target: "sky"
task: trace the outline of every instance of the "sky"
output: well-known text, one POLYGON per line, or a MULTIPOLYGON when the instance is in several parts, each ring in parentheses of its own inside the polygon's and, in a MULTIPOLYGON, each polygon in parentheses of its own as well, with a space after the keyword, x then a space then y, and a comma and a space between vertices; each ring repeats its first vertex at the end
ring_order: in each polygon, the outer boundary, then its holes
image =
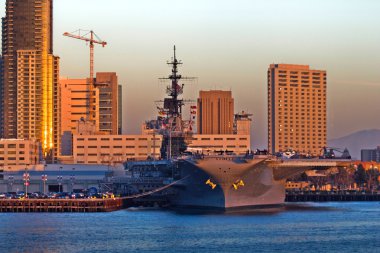
MULTIPOLYGON (((61 77, 84 78, 89 75, 89 49, 84 42, 61 36, 65 32, 72 32, 78 29, 94 30, 97 35, 109 44, 104 48, 99 46, 95 48, 95 71, 116 71, 123 88, 123 133, 139 133, 142 121, 156 117, 155 101, 163 99, 165 84, 159 82, 157 78, 166 76, 171 72, 165 61, 171 60, 173 44, 177 46, 177 55, 184 63, 180 70, 182 75, 198 78, 185 86, 185 99, 196 100, 199 90, 218 89, 232 90, 236 112, 243 110, 253 114, 252 144, 254 148, 267 147, 267 87, 266 72, 270 63, 307 64, 313 69, 327 70, 328 118, 328 139, 341 137, 359 130, 380 128, 380 14, 380 1, 376 0, 229 0, 106 0, 54 0, 54 54, 61 57, 61 77)), ((5 0, 0 0, 1 6, 5 6, 5 0)))

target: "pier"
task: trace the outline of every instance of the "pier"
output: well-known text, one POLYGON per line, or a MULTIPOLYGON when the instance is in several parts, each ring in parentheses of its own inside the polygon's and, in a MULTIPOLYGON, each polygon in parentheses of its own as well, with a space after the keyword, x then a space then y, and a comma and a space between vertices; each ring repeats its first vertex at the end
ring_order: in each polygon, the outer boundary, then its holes
POLYGON ((335 202, 346 201, 380 201, 380 193, 374 192, 344 192, 346 191, 340 192, 330 192, 326 191, 318 192, 308 192, 303 191, 299 192, 287 192, 285 200, 287 202, 326 202, 331 201, 335 202))
POLYGON ((84 212, 106 212, 115 211, 124 208, 124 203, 123 199, 119 198, 113 198, 111 199, 0 199, 0 212, 84 212))

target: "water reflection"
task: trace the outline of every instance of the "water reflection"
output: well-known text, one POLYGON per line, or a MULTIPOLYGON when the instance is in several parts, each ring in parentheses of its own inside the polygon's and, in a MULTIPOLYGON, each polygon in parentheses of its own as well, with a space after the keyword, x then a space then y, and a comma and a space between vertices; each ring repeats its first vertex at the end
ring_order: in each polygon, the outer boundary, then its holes
POLYGON ((0 213, 0 252, 158 252, 233 252, 250 251, 271 252, 275 251, 284 252, 326 251, 331 252, 361 252, 364 246, 367 252, 376 252, 380 244, 377 236, 380 226, 380 211, 379 204, 375 202, 347 203, 288 204, 275 209, 246 210, 226 213, 214 212, 186 213, 175 210, 167 211, 159 209, 142 209, 136 208, 110 213, 30 213, 26 214, 16 213, 0 213))
POLYGON ((288 212, 295 211, 299 212, 304 211, 334 211, 341 210, 341 207, 337 207, 316 205, 311 203, 287 203, 289 204, 280 205, 272 207, 259 207, 261 208, 254 207, 240 208, 230 209, 224 210, 224 209, 190 208, 180 208, 164 209, 153 207, 155 208, 136 207, 125 209, 128 211, 170 211, 177 214, 182 215, 224 215, 222 216, 231 215, 241 216, 260 215, 275 215, 284 212, 288 212))

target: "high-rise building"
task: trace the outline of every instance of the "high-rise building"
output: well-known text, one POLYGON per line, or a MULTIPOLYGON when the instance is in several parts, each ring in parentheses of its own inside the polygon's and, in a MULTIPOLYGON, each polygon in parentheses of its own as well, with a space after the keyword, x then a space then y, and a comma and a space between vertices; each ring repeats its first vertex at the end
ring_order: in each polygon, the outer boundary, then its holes
POLYGON ((319 155, 322 148, 326 146, 326 71, 320 70, 311 70, 308 65, 276 64, 271 64, 268 71, 268 148, 270 153, 282 152, 291 149, 299 152, 303 154, 319 155))
POLYGON ((58 116, 59 110, 58 94, 59 58, 53 55, 53 0, 6 0, 6 15, 2 20, 2 47, 4 66, 4 80, 2 90, 2 102, 3 112, 1 120, 4 138, 38 139, 41 143, 45 157, 50 161, 57 154, 59 142, 58 116))
POLYGON ((3 138, 4 136, 4 122, 3 124, 4 118, 4 101, 3 103, 4 95, 3 97, 4 89, 4 72, 3 59, 1 55, 0 58, 0 138, 3 138))
POLYGON ((234 100, 232 97, 232 91, 213 90, 208 91, 200 91, 198 101, 197 128, 199 134, 232 134, 234 127, 234 100))
POLYGON ((60 79, 61 105, 61 116, 60 120, 61 124, 60 133, 62 136, 66 132, 70 132, 73 134, 78 134, 78 122, 89 121, 94 128, 94 132, 100 134, 110 134, 114 135, 119 134, 119 128, 121 128, 121 123, 119 122, 121 110, 119 106, 119 91, 121 88, 119 87, 116 73, 112 72, 104 72, 96 74, 94 89, 88 90, 88 79, 60 79), (92 101, 91 105, 88 100, 90 99, 89 92, 93 93, 91 97, 92 101), (92 113, 91 118, 87 117, 88 113, 92 113), (91 106, 94 108, 89 108, 91 106))
POLYGON ((122 135, 122 118, 123 112, 122 107, 123 109, 122 96, 122 85, 118 85, 118 134, 122 135))
POLYGON ((119 113, 118 100, 119 96, 118 95, 119 87, 118 82, 118 78, 115 72, 97 72, 96 75, 95 86, 99 91, 99 131, 114 135, 118 134, 118 118, 119 113))
MULTIPOLYGON (((88 85, 88 79, 60 79, 61 105, 61 136, 65 132, 71 132, 74 134, 76 134, 78 130, 78 123, 81 119, 86 120, 88 112, 88 98, 89 98, 88 94, 89 90, 87 89, 88 85)), ((98 103, 95 103, 95 107, 98 108, 98 103)), ((96 92, 98 90, 93 90, 96 92)), ((99 112, 94 112, 97 114, 99 112)))
POLYGON ((366 162, 380 162, 380 146, 376 147, 378 148, 372 149, 362 149, 361 152, 361 161, 366 162))

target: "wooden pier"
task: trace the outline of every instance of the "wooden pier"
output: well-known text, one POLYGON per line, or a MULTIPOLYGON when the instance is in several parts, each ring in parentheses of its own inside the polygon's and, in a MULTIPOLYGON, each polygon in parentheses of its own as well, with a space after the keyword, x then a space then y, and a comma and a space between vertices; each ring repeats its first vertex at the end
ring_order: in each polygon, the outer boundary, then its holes
POLYGON ((124 199, 118 198, 112 198, 108 199, 0 199, 0 212, 106 212, 115 211, 123 208, 124 199))

